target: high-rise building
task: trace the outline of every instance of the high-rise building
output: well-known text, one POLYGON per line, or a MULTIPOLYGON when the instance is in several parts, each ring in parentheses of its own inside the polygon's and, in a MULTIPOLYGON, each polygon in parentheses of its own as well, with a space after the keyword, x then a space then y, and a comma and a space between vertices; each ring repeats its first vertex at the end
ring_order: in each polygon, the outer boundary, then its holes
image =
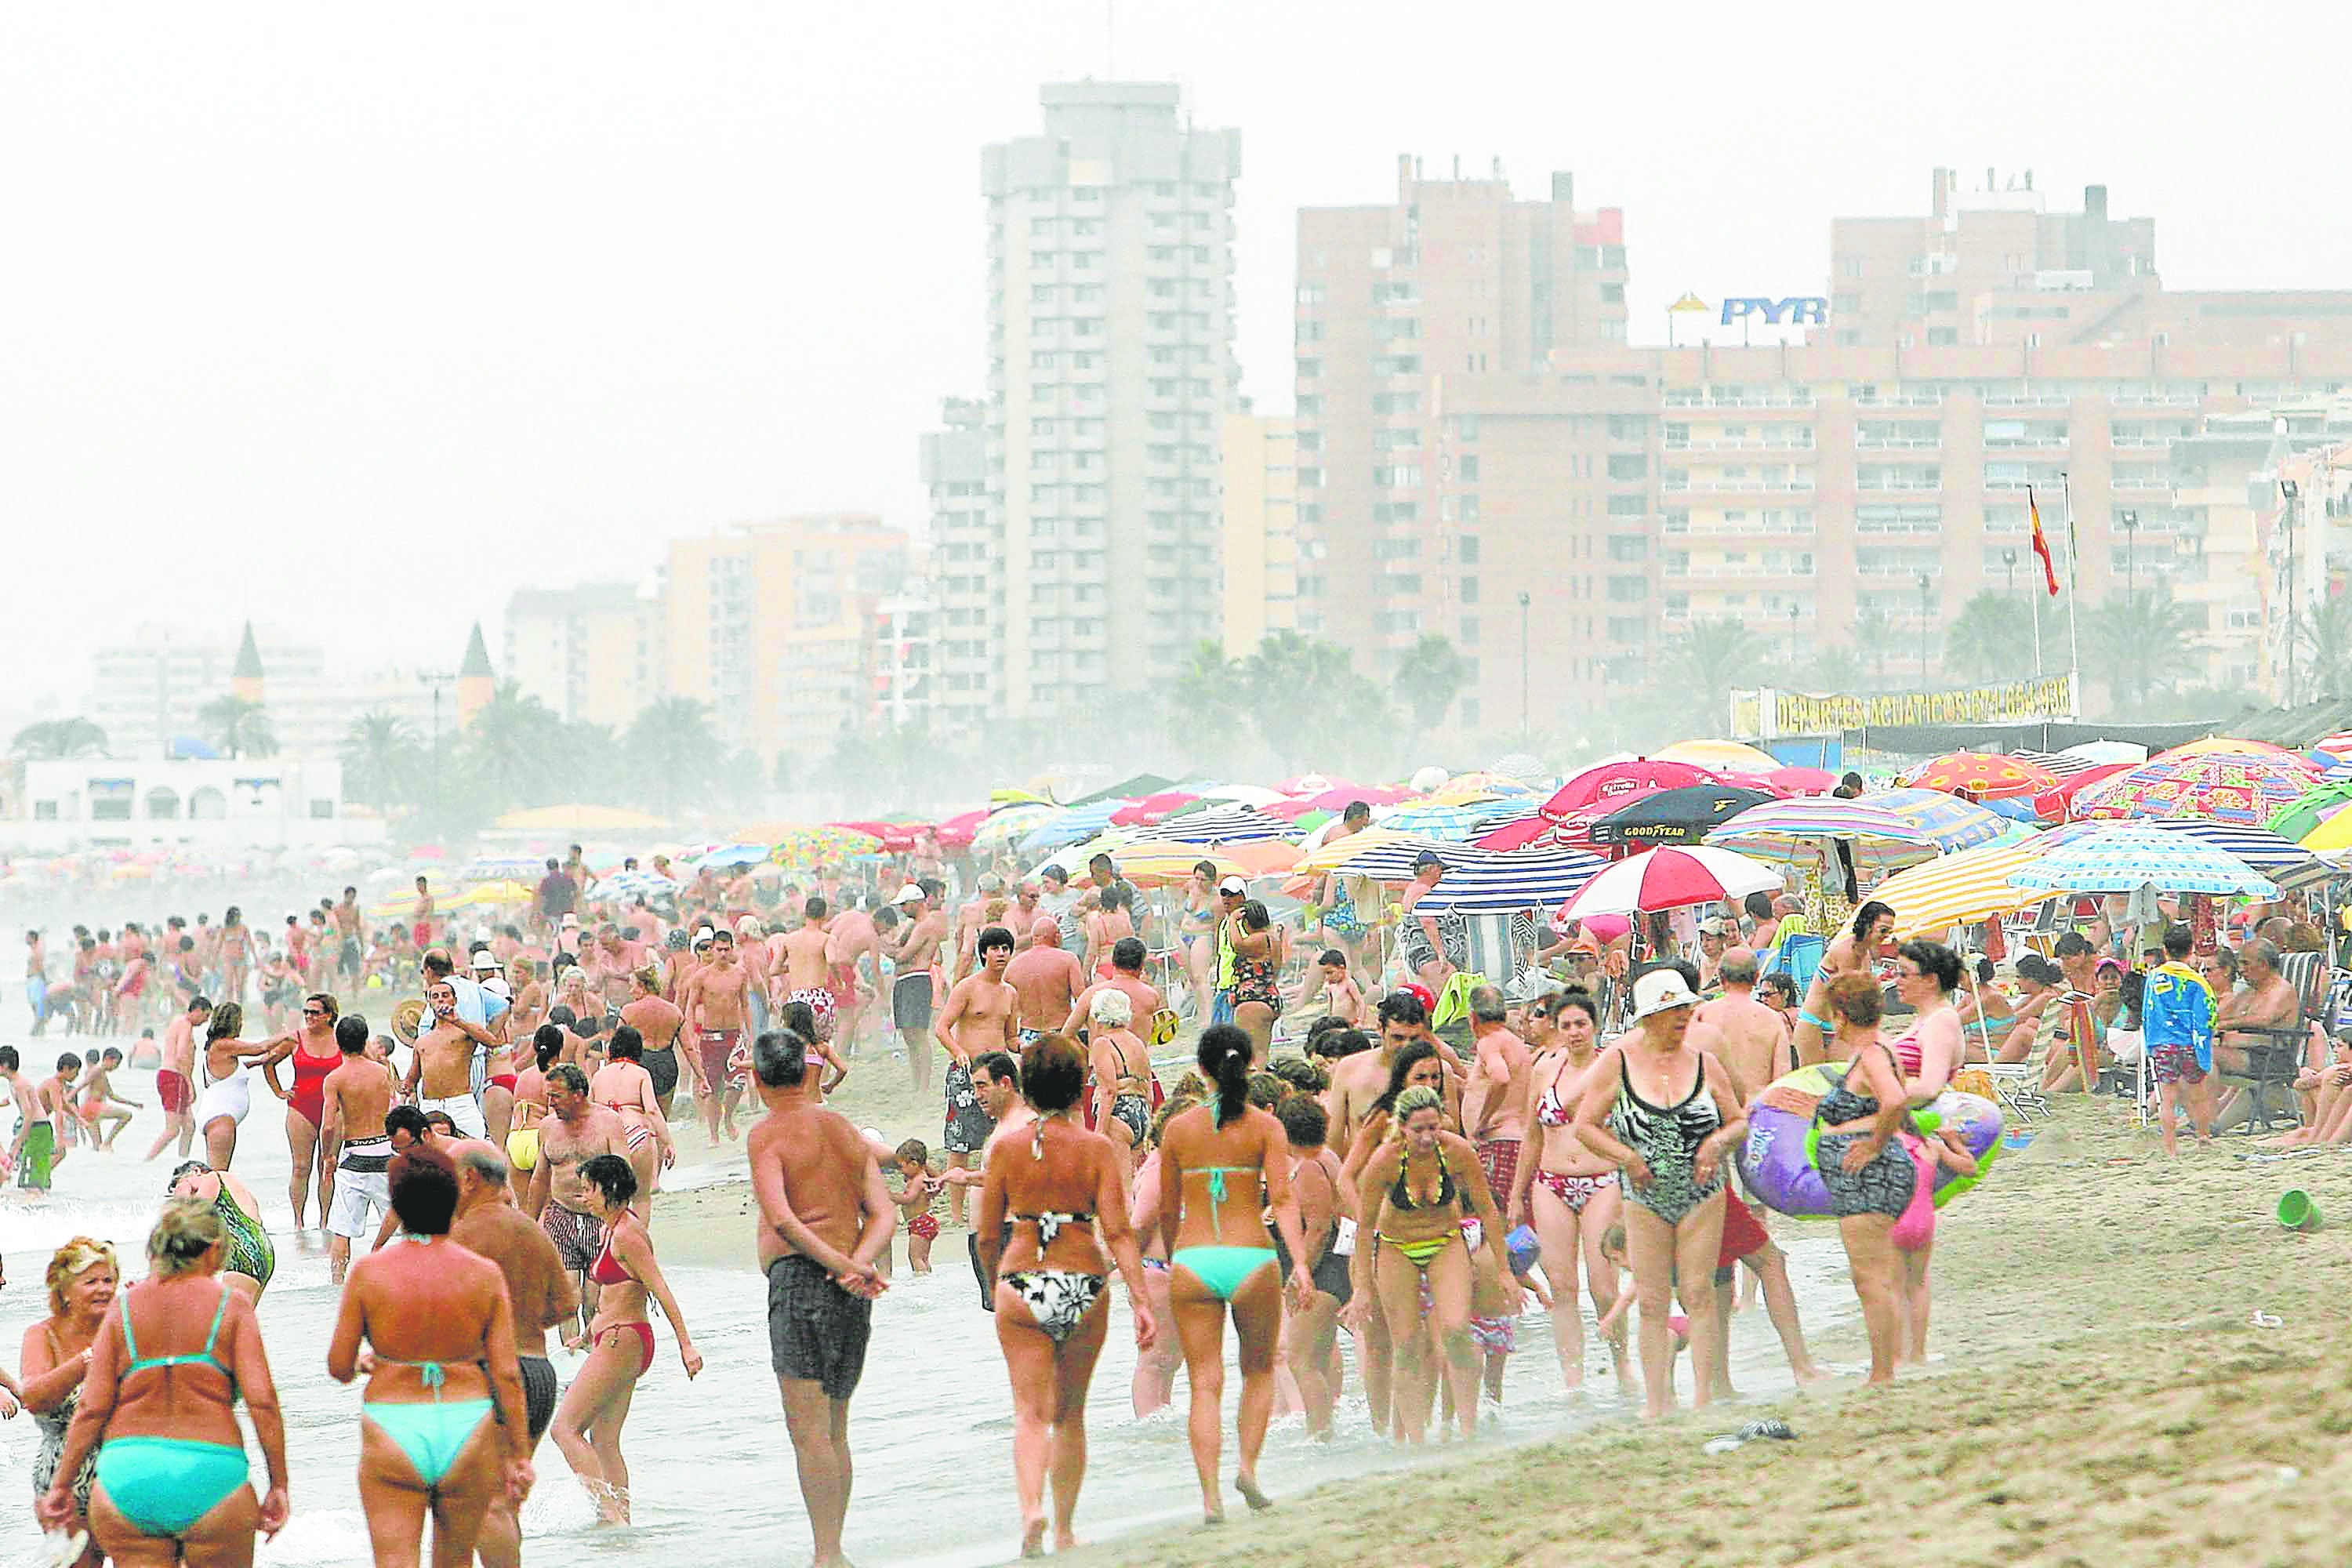
POLYGON ((1233 200, 1239 166, 1239 132, 1192 126, 1175 84, 1079 82, 1042 89, 1043 133, 986 147, 982 165, 988 216, 990 388, 985 432, 998 607, 993 606, 994 712, 1017 718, 1106 712, 1115 698, 1145 690, 1196 642, 1219 635, 1220 447, 1223 416, 1234 402, 1233 200))
POLYGON ((920 437, 920 473, 929 496, 927 591, 933 660, 928 689, 927 718, 942 737, 967 737, 980 731, 996 693, 996 566, 991 515, 986 407, 980 401, 950 398, 944 401, 940 426, 920 437))
MULTIPOLYGON (((1527 385, 1563 357, 1621 349, 1626 335, 1624 223, 1620 209, 1577 210, 1570 174, 1554 173, 1545 200, 1518 200, 1497 166, 1484 177, 1424 178, 1419 159, 1401 157, 1395 200, 1373 205, 1299 212, 1296 335, 1298 628, 1349 646, 1367 673, 1384 682, 1399 655, 1426 633, 1443 632, 1483 668, 1519 668, 1518 615, 1499 615, 1487 584, 1526 584, 1536 561, 1506 564, 1487 554, 1477 420, 1465 427, 1449 411, 1462 388, 1527 385)), ((1544 466, 1544 492, 1528 496, 1550 529, 1600 497, 1597 441, 1544 466)), ((1465 725, 1478 724, 1482 704, 1475 690, 1458 711, 1465 725)))
POLYGON ((321 700, 330 685, 324 647, 296 641, 266 626, 193 631, 180 626, 139 626, 130 639, 97 649, 86 715, 106 731, 109 755, 129 759, 161 758, 169 749, 201 756, 207 742, 197 715, 208 702, 233 695, 262 702, 281 751, 299 754, 322 745, 331 748, 348 715, 327 712, 321 700))
POLYGON ((624 729, 662 692, 660 679, 666 660, 660 598, 629 583, 587 583, 567 589, 520 589, 510 595, 506 609, 500 667, 526 697, 536 698, 562 718, 624 729))
POLYGON ((1297 550, 1296 422, 1238 411, 1226 416, 1223 439, 1223 629, 1224 649, 1230 657, 1246 657, 1271 632, 1297 629, 1297 550))
POLYGON ((751 749, 766 764, 789 745, 803 757, 824 755, 841 729, 866 721, 873 708, 868 681, 877 606, 902 590, 909 574, 910 542, 905 531, 887 527, 873 514, 829 514, 735 525, 707 536, 672 540, 665 574, 666 691, 709 704, 716 730, 731 748, 751 749))
MULTIPOLYGON (((1829 321, 1801 344, 1628 349, 1607 321, 1536 352, 1507 308, 1485 323, 1502 337, 1479 350, 1477 299, 1518 300, 1509 268, 1446 279, 1441 306, 1435 271, 1472 265, 1467 233, 1434 253, 1433 221, 1517 206, 1496 182, 1424 184, 1409 171, 1394 207, 1302 214, 1299 271, 1300 627, 1386 657, 1433 630, 1452 637, 1476 670, 1458 713, 1465 727, 1515 722, 1524 689, 1538 730, 1575 722, 1652 678, 1674 646, 1702 622, 1738 622, 1760 667, 1801 668, 1823 647, 1853 648, 1868 678, 1902 689, 1966 683, 1942 658, 1945 624, 1977 592, 2040 592, 2028 541, 2030 497, 2084 604, 2098 604, 2157 568, 2204 624, 2186 658, 2213 682, 2262 668, 2257 537, 2221 521, 2175 474, 2169 450, 2215 420, 2352 388, 2352 293, 2167 291, 2154 270, 2152 220, 2113 221, 2095 185, 2079 214, 2045 214, 2029 191, 1961 194, 1939 173, 1931 217, 1836 223, 1829 321)), ((1607 212, 1563 218, 1579 235, 1576 261, 1622 268, 1622 222, 1607 212)), ((2064 629, 2045 614, 2042 669, 2067 668, 2064 629)), ((1604 303, 1622 295, 1622 270, 1591 282, 1604 303)))

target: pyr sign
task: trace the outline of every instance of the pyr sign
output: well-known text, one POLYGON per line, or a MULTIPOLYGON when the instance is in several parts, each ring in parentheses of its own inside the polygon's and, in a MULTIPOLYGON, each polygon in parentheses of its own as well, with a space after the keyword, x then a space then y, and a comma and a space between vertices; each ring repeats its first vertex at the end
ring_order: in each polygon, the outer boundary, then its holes
POLYGON ((1819 325, 1826 323, 1829 300, 1824 297, 1793 297, 1777 300, 1767 297, 1726 298, 1721 307, 1720 324, 1729 326, 1738 321, 1760 321, 1765 324, 1819 325))

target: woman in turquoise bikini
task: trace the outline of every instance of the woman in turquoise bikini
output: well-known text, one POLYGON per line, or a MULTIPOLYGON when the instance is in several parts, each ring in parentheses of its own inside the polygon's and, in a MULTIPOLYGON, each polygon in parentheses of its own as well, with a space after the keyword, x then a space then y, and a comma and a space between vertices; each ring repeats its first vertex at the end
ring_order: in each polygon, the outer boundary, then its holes
POLYGON ((503 1273, 496 1265, 447 1241, 458 1195, 455 1166, 440 1151, 420 1146, 396 1156, 389 1173, 391 1206, 399 1228, 390 1244, 352 1265, 327 1356, 327 1371, 341 1384, 365 1373, 359 1487, 377 1563, 418 1562, 428 1510, 434 1521, 436 1563, 470 1563, 488 1506, 501 1488, 519 1509, 533 1479, 526 1445, 508 1438, 529 1429, 503 1273))
POLYGON ((120 1295, 91 1350, 89 1369, 52 1483, 36 1508, 45 1528, 69 1528, 77 1511, 71 1484, 84 1458, 97 1447, 97 1477, 89 1515, 91 1532, 110 1559, 142 1568, 183 1562, 199 1568, 248 1568, 257 1529, 273 1538, 290 1514, 284 1425, 254 1310, 243 1295, 218 1279, 226 1237, 219 1217, 209 1205, 177 1201, 167 1205, 148 1242, 151 1279, 120 1295), (250 1488, 245 1442, 233 1411, 242 1397, 263 1451, 271 1486, 259 1499, 250 1488))
POLYGON ((1171 1303, 1186 1364, 1190 1394, 1189 1436, 1203 1497, 1204 1524, 1223 1522, 1219 1471, 1223 1322, 1229 1310, 1235 1329, 1243 1385, 1238 1419, 1240 1455, 1235 1487, 1254 1510, 1273 1506, 1256 1484, 1257 1463, 1272 1412, 1275 1361, 1282 1317, 1281 1282, 1264 1215, 1270 1210, 1293 1262, 1289 1283, 1301 1310, 1311 1302, 1314 1289, 1289 1179, 1288 1137, 1276 1118, 1248 1104, 1251 1046, 1248 1036, 1234 1026, 1212 1026, 1201 1034, 1195 1059, 1217 1088, 1217 1101, 1187 1111, 1167 1123, 1160 1146, 1159 1223, 1169 1249, 1171 1303))

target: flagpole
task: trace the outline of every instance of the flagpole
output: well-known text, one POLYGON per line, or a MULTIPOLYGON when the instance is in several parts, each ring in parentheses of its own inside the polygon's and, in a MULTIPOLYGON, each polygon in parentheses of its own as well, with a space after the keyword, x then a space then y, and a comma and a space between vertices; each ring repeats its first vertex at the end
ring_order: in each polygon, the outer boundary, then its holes
POLYGON ((2039 608, 2042 593, 2037 590, 2030 594, 2032 618, 2034 659, 2037 680, 2044 675, 2042 647, 2039 608))
POLYGON ((2075 519, 2072 505, 2070 476, 2062 469, 2062 503, 2063 507, 2069 544, 2069 647, 2072 705, 2079 711, 2082 689, 2079 658, 2078 611, 2080 586, 2079 544, 2075 519))

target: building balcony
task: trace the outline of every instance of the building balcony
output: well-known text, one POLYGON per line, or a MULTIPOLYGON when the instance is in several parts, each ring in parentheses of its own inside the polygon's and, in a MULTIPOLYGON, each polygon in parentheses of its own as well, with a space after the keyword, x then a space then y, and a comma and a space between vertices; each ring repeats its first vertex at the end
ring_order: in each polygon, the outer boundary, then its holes
POLYGON ((1857 563, 1854 568, 1855 576, 1874 579, 1914 579, 1923 571, 1934 575, 1942 574, 1943 566, 1940 557, 1932 557, 1906 564, 1886 563, 1857 563))
POLYGON ((1854 443, 1856 449, 1873 451, 1939 451, 1943 445, 1940 436, 1927 437, 1895 437, 1858 436, 1854 443))
POLYGON ((1906 391, 1899 393, 1874 392, 1856 395, 1853 400, 1856 406, 1867 408, 1920 407, 1938 407, 1946 400, 1941 391, 1906 391))
POLYGON ((1810 430, 1804 430, 1801 437, 1795 434, 1777 437, 1667 437, 1664 443, 1664 449, 1670 451, 1770 451, 1811 452, 1816 447, 1810 430))
POLYGON ((1664 399, 1664 406, 1740 409, 1780 409, 1812 408, 1816 401, 1810 390, 1733 395, 1668 393, 1664 399))
POLYGON ((2064 392, 1987 395, 1980 399, 1981 407, 1992 408, 2067 407, 2072 400, 2072 395, 2064 392))
MULTIPOLYGON (((1895 477, 1883 477, 1865 482, 1857 482, 1856 489, 1863 493, 1908 493, 1938 491, 1941 488, 1940 477, 1919 475, 1906 475, 1895 477)), ((2024 481, 2019 480, 2017 488, 2023 488, 2024 481)))
POLYGON ((1764 564, 1750 563, 1701 563, 1681 567, 1669 567, 1661 574, 1666 583, 1717 580, 1727 581, 1787 578, 1811 579, 1817 574, 1812 567, 1799 567, 1790 563, 1764 564))
POLYGON ((2169 392, 2117 394, 2109 398, 2112 405, 2120 407, 2179 407, 2195 408, 2202 405, 2203 398, 2197 393, 2169 392))
POLYGON ((1696 538, 1727 537, 1813 537, 1816 531, 1815 522, 1809 517, 1802 521, 1769 521, 1754 520, 1733 521, 1717 519, 1668 521, 1662 531, 1668 535, 1696 538))
POLYGON ((2112 491, 2140 493, 2153 492, 2169 494, 2173 488, 2168 478, 2158 476, 2128 476, 2116 472, 2110 478, 2109 488, 2112 491))
POLYGON ((1811 493, 1817 488, 1811 475, 1790 478, 1771 479, 1757 478, 1720 478, 1701 479, 1679 480, 1670 478, 1664 482, 1664 489, 1675 493, 1710 494, 1811 493))
POLYGON ((2029 436, 2022 437, 1982 437, 1981 446, 1988 450, 2043 450, 2064 451, 2070 448, 2070 437, 2066 436, 2029 436))

